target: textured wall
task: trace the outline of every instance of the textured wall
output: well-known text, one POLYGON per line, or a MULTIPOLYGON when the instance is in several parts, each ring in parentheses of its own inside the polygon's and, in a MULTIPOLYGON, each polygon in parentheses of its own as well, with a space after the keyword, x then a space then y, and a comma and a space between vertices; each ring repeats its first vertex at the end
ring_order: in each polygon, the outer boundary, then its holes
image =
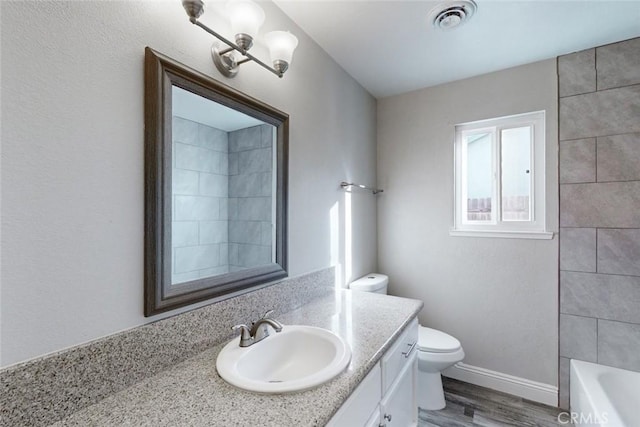
MULTIPOLYGON (((144 49, 146 45, 290 114, 289 203, 289 273, 294 276, 337 264, 344 280, 347 270, 354 278, 375 270, 377 241, 375 199, 369 195, 348 198, 339 189, 339 181, 376 182, 375 100, 271 2, 262 2, 267 18, 262 32, 285 28, 296 34, 300 42, 286 77, 279 79, 255 64, 244 64, 236 79, 225 79, 215 69, 209 52, 214 38, 190 23, 179 1, 159 2, 15 2, 1 1, 0 6, 1 73, 2 205, 1 338, 0 365, 7 365, 159 319, 143 317, 144 49), (352 212, 351 227, 346 227, 346 211, 352 212)), ((222 2, 208 2, 203 21, 227 35, 229 26, 220 13, 222 2)), ((258 41, 253 49, 257 57, 268 58, 266 47, 258 41)))
POLYGON ((544 240, 457 237, 449 236, 453 218, 453 149, 455 124, 527 112, 546 110, 546 175, 547 229, 557 232, 557 77, 555 60, 549 60, 378 100, 378 155, 379 185, 386 190, 378 203, 380 271, 390 275, 390 293, 422 300, 425 305, 420 315, 421 324, 446 331, 460 340, 466 353, 465 363, 554 386, 557 382, 557 273, 558 239, 544 240))
POLYGON ((561 229, 560 254, 560 405, 567 409, 569 402, 569 362, 571 358, 633 370, 640 372, 640 238, 640 38, 625 41, 558 57, 560 108, 560 221, 561 229))

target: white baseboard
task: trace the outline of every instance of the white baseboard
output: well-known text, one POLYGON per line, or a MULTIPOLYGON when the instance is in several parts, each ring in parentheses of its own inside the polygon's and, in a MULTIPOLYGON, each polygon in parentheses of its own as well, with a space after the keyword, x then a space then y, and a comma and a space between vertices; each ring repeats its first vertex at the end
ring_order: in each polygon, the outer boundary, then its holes
POLYGON ((529 380, 524 378, 514 376, 462 363, 459 363, 443 371, 444 376, 491 389, 503 392, 548 405, 553 406, 558 406, 558 387, 529 380))

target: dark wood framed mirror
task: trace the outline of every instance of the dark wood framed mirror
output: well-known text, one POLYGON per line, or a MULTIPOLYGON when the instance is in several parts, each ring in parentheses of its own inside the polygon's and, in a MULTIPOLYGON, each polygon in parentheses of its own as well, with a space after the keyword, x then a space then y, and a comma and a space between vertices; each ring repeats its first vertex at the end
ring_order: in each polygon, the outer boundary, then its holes
POLYGON ((288 115, 258 100, 240 92, 147 47, 145 51, 145 289, 145 317, 204 300, 221 297, 287 277, 287 220, 288 115))

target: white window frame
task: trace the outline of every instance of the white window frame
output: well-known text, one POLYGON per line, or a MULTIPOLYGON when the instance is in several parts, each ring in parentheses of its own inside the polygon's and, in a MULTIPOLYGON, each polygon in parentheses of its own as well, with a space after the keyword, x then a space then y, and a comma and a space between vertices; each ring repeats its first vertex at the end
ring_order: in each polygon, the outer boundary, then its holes
POLYGON ((454 223, 449 234, 457 236, 551 239, 554 234, 546 231, 545 168, 545 111, 533 112, 460 124, 455 126, 454 161, 454 223), (532 130, 530 187, 531 221, 504 221, 500 218, 502 213, 501 200, 501 130, 516 128, 530 126, 532 130), (466 175, 468 170, 466 163, 466 148, 463 142, 468 135, 487 132, 491 134, 493 179, 492 184, 492 204, 491 221, 467 221, 466 175))

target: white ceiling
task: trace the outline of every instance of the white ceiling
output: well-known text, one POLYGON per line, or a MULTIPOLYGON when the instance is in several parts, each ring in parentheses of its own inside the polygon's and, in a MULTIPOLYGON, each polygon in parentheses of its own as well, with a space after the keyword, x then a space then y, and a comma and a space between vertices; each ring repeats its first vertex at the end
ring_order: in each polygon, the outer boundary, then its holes
POLYGON ((456 29, 446 31, 436 30, 427 20, 428 13, 439 1, 385 1, 275 0, 276 4, 375 97, 380 98, 533 62, 592 47, 640 36, 640 0, 614 1, 610 0, 588 1, 567 0, 559 1, 517 0, 477 0, 478 10, 471 20, 456 29))
POLYGON ((264 124, 264 122, 198 95, 180 88, 176 86, 172 86, 172 115, 180 117, 228 132, 264 124))

